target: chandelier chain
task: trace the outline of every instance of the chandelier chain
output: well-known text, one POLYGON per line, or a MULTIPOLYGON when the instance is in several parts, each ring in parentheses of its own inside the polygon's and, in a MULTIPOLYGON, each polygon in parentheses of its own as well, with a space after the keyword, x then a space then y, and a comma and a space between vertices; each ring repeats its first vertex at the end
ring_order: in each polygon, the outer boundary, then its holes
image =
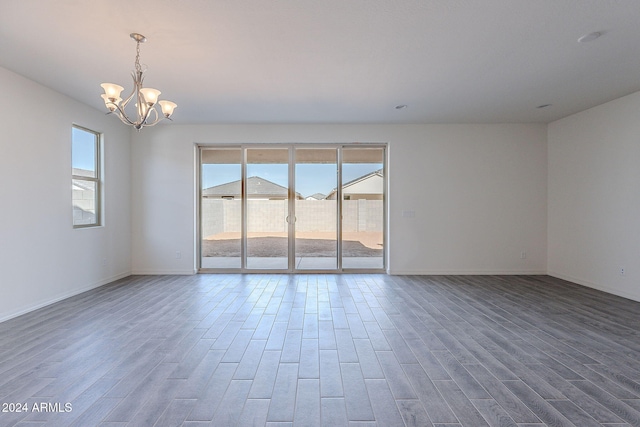
POLYGON ((135 64, 135 68, 137 72, 139 72, 141 71, 141 67, 139 62, 140 52, 140 41, 137 41, 136 53, 135 64))

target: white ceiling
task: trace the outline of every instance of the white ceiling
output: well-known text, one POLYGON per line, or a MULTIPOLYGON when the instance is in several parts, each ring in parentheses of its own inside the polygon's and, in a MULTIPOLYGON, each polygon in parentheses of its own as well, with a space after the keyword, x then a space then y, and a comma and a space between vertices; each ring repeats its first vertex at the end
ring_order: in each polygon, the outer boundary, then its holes
POLYGON ((127 0, 0 0, 0 65, 103 111, 100 82, 119 83, 129 92, 136 44, 128 37, 131 32, 143 33, 149 41, 141 46, 141 62, 148 66, 145 83, 163 91, 161 98, 179 103, 174 116, 175 123, 473 123, 548 122, 640 90, 640 0, 127 0), (598 30, 605 35, 589 43, 577 43, 579 36, 598 30), (546 109, 536 109, 541 104, 554 104, 546 109), (399 104, 409 105, 405 110, 394 109, 399 104))

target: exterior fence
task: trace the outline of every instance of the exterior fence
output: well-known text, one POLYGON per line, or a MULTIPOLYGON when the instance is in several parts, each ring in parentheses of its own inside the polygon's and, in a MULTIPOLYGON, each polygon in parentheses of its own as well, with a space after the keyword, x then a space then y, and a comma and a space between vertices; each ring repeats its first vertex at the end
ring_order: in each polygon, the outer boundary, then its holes
POLYGON ((74 186, 72 193, 73 217, 73 225, 79 225, 94 224, 96 220, 95 211, 96 213, 95 196, 95 191, 88 189, 84 189, 79 186, 74 186))
MULTIPOLYGON (((234 232, 239 233, 241 229, 241 201, 203 198, 201 207, 202 235, 206 237, 224 232, 234 232)), ((383 232, 383 200, 344 200, 343 205, 343 232, 383 232)), ((329 232, 336 231, 336 218, 337 202, 333 200, 296 200, 296 230, 303 232, 329 232)), ((248 232, 287 232, 287 200, 248 200, 247 226, 248 232)))

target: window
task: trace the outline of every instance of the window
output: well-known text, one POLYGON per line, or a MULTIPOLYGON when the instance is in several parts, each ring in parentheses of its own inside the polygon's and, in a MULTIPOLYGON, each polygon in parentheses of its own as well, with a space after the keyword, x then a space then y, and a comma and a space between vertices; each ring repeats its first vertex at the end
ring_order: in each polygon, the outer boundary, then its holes
POLYGON ((74 125, 72 131, 72 190, 73 224, 74 228, 97 226, 101 225, 100 212, 101 188, 100 181, 100 134, 74 125))

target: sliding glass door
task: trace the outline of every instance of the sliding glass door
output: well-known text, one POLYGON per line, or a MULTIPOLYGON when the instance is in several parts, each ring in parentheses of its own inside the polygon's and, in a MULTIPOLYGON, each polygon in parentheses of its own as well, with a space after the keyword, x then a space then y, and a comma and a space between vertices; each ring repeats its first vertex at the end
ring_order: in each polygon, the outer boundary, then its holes
POLYGON ((337 199, 330 200, 326 198, 337 186, 337 148, 295 148, 295 189, 298 196, 295 201, 295 244, 296 270, 336 270, 338 266, 338 220, 337 199))
POLYGON ((246 153, 246 172, 245 176, 246 200, 245 232, 246 240, 246 269, 267 270, 289 270, 289 148, 247 148, 246 153))
POLYGON ((343 148, 342 153, 342 229, 342 268, 365 269, 380 269, 384 267, 383 251, 384 247, 384 150, 380 148, 343 148))
POLYGON ((199 232, 200 271, 295 272, 383 271, 385 267, 385 147, 370 145, 255 144, 231 147, 200 147, 199 232))
POLYGON ((242 149, 238 148, 200 150, 200 179, 201 183, 200 200, 200 238, 201 269, 243 269, 242 261, 244 257, 242 241, 242 211, 243 205, 242 176, 243 154, 242 149))

